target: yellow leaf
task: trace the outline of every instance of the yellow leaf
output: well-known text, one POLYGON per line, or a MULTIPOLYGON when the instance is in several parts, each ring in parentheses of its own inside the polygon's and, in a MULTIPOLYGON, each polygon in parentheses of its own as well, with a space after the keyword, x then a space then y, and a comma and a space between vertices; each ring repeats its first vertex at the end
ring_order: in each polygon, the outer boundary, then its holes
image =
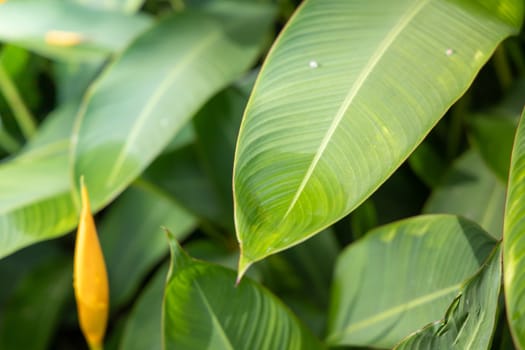
POLYGON ((75 46, 79 44, 84 41, 84 37, 81 34, 73 32, 52 30, 45 33, 45 42, 50 45, 56 46, 67 47, 75 46))
POLYGON ((82 209, 78 228, 75 248, 74 267, 74 287, 80 326, 83 333, 89 345, 93 348, 100 348, 102 344, 107 323, 109 303, 109 289, 106 268, 103 255, 98 238, 93 218, 90 207, 88 192, 83 180, 81 180, 82 209))

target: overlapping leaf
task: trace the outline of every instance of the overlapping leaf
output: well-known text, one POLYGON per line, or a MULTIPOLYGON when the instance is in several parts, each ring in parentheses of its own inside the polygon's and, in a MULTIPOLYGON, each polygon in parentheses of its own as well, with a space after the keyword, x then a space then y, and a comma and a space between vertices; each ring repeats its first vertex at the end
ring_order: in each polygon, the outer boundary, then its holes
POLYGON ((497 316, 498 298, 501 286, 501 247, 498 243, 497 247, 479 272, 462 286, 460 294, 456 297, 447 311, 443 320, 433 323, 410 336, 400 344, 393 349, 397 350, 455 349, 460 350, 487 350, 490 346, 497 316))
POLYGON ((131 16, 115 12, 97 10, 67 1, 57 0, 16 0, 0 4, 0 41, 12 43, 29 49, 52 58, 82 60, 98 59, 109 53, 121 50, 134 38, 151 24, 151 19, 144 14, 131 16))
POLYGON ((525 193, 525 113, 523 111, 516 135, 513 149, 510 169, 504 225, 503 242, 504 283, 507 312, 507 316, 515 344, 520 349, 525 349, 525 223, 523 219, 525 215, 525 208, 523 200, 525 193))
POLYGON ((176 238, 181 240, 196 227, 196 219, 169 198, 162 195, 147 187, 131 187, 119 197, 104 216, 99 225, 100 239, 108 269, 108 274, 110 285, 111 306, 116 309, 128 300, 140 285, 142 280, 167 252, 168 248, 161 227, 163 226, 171 230, 176 238))
POLYGON ((465 90, 501 40, 518 30, 522 22, 523 2, 518 0, 448 1, 420 0, 381 1, 306 0, 298 10, 274 45, 261 71, 246 110, 238 141, 234 176, 237 234, 242 247, 240 274, 253 262, 298 243, 346 215, 367 197, 396 169, 465 90))
POLYGON ((165 19, 135 41, 105 73, 93 88, 79 117, 75 137, 77 141, 74 153, 74 165, 73 176, 76 180, 82 173, 89 187, 94 208, 99 208, 112 199, 130 183, 157 156, 173 137, 207 99, 246 70, 257 56, 272 18, 273 8, 262 5, 236 4, 208 8, 204 11, 187 11, 165 19))
POLYGON ((390 348, 410 333, 441 317, 450 303, 457 295, 464 281, 475 273, 483 263, 495 245, 495 240, 474 223, 449 215, 430 215, 409 219, 378 228, 372 231, 341 254, 337 263, 333 285, 328 334, 328 343, 335 345, 349 345, 368 346, 376 348, 390 348))
POLYGON ((246 279, 235 287, 235 272, 226 268, 193 260, 185 253, 175 240, 171 237, 172 262, 165 291, 163 311, 163 343, 165 349, 184 349, 188 350, 253 349, 267 350, 282 349, 296 350, 320 349, 321 345, 275 297, 251 280, 246 279))

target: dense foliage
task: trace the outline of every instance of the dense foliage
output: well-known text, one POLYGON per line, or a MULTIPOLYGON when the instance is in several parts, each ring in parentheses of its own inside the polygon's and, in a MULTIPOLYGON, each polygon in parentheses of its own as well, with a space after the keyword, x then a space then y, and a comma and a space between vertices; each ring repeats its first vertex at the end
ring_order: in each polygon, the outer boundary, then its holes
MULTIPOLYGON (((289 0, 0 0, 0 349, 81 349, 86 346, 79 328, 72 284, 75 232, 81 211, 80 178, 89 192, 109 280, 110 306, 104 349, 321 349, 325 348, 468 349, 525 349, 525 148, 525 123, 519 122, 525 102, 525 46, 522 28, 524 0, 306 0, 301 3, 289 0)), ((76 253, 76 264, 103 266, 102 260, 76 253)), ((94 238, 86 195, 83 191, 83 215, 94 238)))

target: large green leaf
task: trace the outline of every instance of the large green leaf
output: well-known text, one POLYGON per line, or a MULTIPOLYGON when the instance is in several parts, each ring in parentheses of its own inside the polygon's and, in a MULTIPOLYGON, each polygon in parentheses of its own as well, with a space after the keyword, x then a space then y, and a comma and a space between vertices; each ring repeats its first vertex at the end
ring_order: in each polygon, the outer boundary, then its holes
POLYGON ((139 286, 142 280, 168 251, 165 238, 161 228, 163 226, 171 230, 176 238, 182 240, 196 225, 196 219, 176 203, 162 194, 147 187, 131 187, 119 197, 115 203, 110 207, 98 225, 102 249, 103 249, 107 267, 111 293, 111 307, 118 307, 127 302, 139 286))
POLYGON ((246 70, 257 56, 272 18, 273 7, 248 4, 236 5, 214 7, 201 12, 189 11, 166 18, 136 40, 106 71, 94 85, 79 116, 75 133, 74 166, 73 176, 76 180, 83 174, 89 189, 94 208, 99 208, 107 203, 128 185, 162 150, 182 127, 211 96, 246 70), (124 83, 132 78, 135 83, 124 83))
POLYGON ((412 218, 375 229, 342 253, 337 262, 333 285, 327 342, 336 345, 355 345, 382 348, 392 347, 408 334, 441 317, 460 289, 463 281, 474 274, 483 263, 494 247, 496 241, 475 224, 451 215, 431 215, 412 218))
POLYGON ((483 350, 489 348, 494 330, 498 304, 498 298, 501 286, 501 247, 499 244, 480 271, 463 285, 459 295, 454 300, 448 309, 443 320, 435 322, 415 333, 394 348, 397 350, 412 350, 443 349, 472 350, 483 350))
POLYGON ((68 172, 69 138, 77 106, 67 105, 60 108, 46 118, 45 124, 41 127, 33 140, 22 150, 20 155, 0 164, 0 258, 28 245, 63 234, 75 226, 77 218, 77 212, 70 193, 70 187, 68 172))
POLYGON ((265 350, 284 349, 293 350, 320 349, 321 345, 299 322, 281 302, 262 287, 248 279, 243 280, 239 285, 235 287, 235 272, 223 267, 194 260, 187 255, 173 238, 170 238, 170 246, 172 253, 172 262, 165 291, 163 311, 163 337, 165 349, 205 350, 238 349, 252 349, 265 350))
POLYGON ((503 221, 505 201, 505 186, 487 166, 479 154, 473 150, 469 150, 456 161, 443 179, 440 185, 432 193, 423 209, 423 213, 446 213, 460 215, 476 222, 496 238, 501 238, 503 227, 503 221))
POLYGON ((126 46, 130 41, 151 24, 151 19, 144 15, 127 16, 123 14, 97 10, 62 0, 15 0, 0 5, 0 41, 12 43, 29 49, 52 58, 83 60, 98 59, 103 55, 120 50, 126 46))
POLYGON ((290 21, 274 45, 261 71, 246 109, 238 140, 234 176, 237 234, 242 247, 241 275, 251 263, 304 240, 347 214, 366 198, 396 169, 465 90, 501 40, 518 31, 522 20, 523 4, 521 0, 482 0, 476 1, 454 0, 408 0, 388 1, 306 0, 290 21))
POLYGON ((525 110, 522 114, 516 135, 512 154, 508 187, 504 225, 503 238, 503 251, 505 297, 507 309, 507 317, 515 344, 520 349, 525 349, 525 239, 525 224, 523 220, 525 213, 525 206, 523 201, 525 190, 525 110))

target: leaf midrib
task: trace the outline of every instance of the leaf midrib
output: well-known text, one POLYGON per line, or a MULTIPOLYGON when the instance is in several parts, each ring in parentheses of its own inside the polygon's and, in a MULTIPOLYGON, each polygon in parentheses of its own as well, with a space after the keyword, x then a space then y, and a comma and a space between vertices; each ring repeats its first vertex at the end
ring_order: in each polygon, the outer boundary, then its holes
POLYGON ((207 308, 212 319, 213 324, 215 328, 219 330, 219 334, 220 334, 223 341, 223 345, 227 346, 231 350, 235 350, 229 339, 225 331, 217 317, 205 294, 203 292, 198 282, 196 280, 194 283, 195 287, 198 292, 201 299, 207 308))
POLYGON ((321 142, 296 192, 282 219, 284 221, 294 208, 299 198, 304 190, 316 167, 338 126, 363 85, 374 70, 375 67, 382 58, 386 52, 395 41, 399 35, 416 16, 431 0, 423 0, 407 12, 394 26, 387 34, 370 57, 365 66, 353 84, 345 97, 321 142))
POLYGON ((417 307, 423 304, 431 302, 455 291, 459 291, 463 283, 459 283, 454 285, 441 289, 429 294, 424 295, 409 302, 401 304, 386 310, 371 317, 356 323, 354 323, 345 328, 340 332, 330 335, 328 339, 338 339, 380 322, 406 311, 417 307))
POLYGON ((154 91, 149 100, 140 112, 129 135, 116 158, 115 164, 109 173, 108 179, 106 183, 107 188, 113 185, 121 171, 128 152, 131 146, 134 142, 148 118, 164 95, 173 84, 181 73, 184 72, 187 67, 191 65, 196 58, 217 39, 221 37, 221 30, 215 30, 204 38, 200 44, 192 46, 192 50, 181 60, 170 71, 154 91))

